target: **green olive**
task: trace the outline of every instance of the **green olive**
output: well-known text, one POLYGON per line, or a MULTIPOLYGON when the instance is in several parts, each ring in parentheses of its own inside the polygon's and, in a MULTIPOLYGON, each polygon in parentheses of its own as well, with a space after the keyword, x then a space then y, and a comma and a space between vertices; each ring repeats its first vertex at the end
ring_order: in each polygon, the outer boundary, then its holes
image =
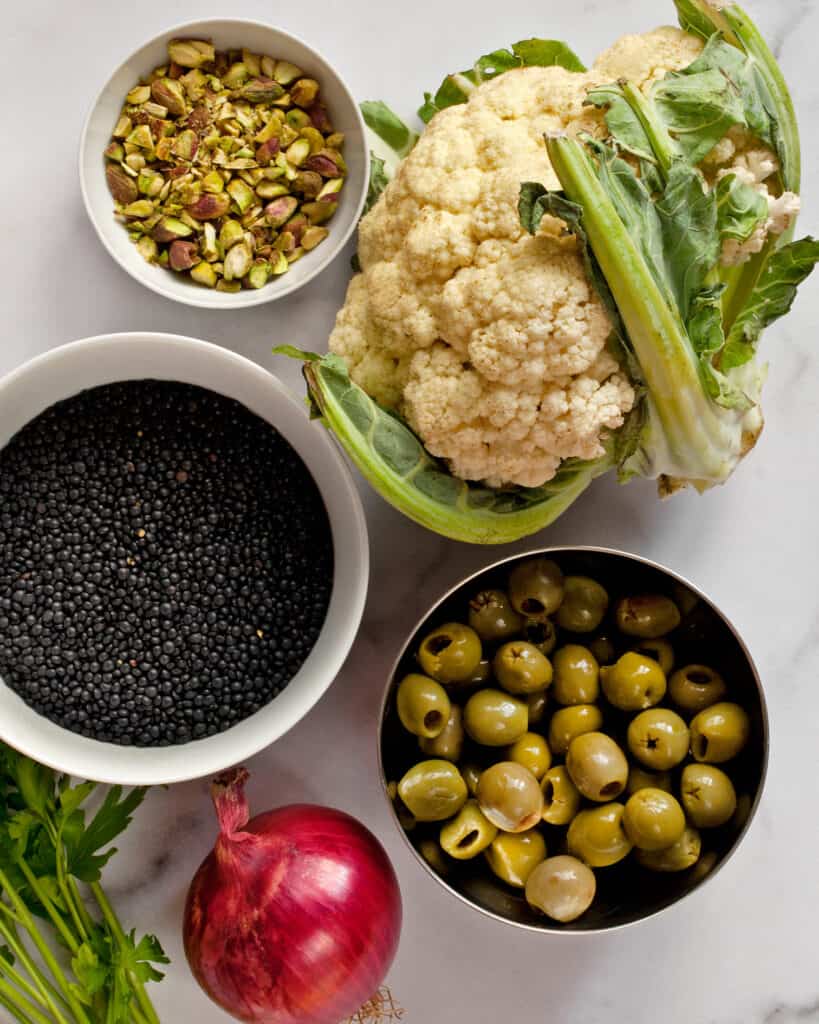
POLYGON ((607 665, 612 663, 616 658, 616 648, 611 638, 605 635, 599 635, 588 642, 588 646, 600 666, 607 665))
POLYGON ((632 651, 624 653, 613 665, 601 667, 600 674, 602 688, 607 700, 614 706, 625 711, 637 711, 654 706, 662 699, 666 691, 666 677, 660 665, 652 658, 632 651))
POLYGON ((701 855, 693 867, 689 881, 691 885, 697 884, 705 878, 713 869, 716 865, 718 860, 718 854, 713 850, 701 855))
POLYGON ((498 650, 493 661, 494 674, 501 686, 509 692, 516 695, 524 695, 545 689, 551 684, 553 675, 552 663, 535 646, 524 641, 515 641, 505 644, 498 650))
POLYGON ((476 800, 469 799, 455 817, 441 828, 439 839, 441 848, 450 856, 457 860, 466 860, 474 858, 491 844, 499 830, 483 814, 476 800))
POLYGON ((683 810, 676 798, 671 794, 663 790, 649 787, 640 790, 630 797, 625 806, 623 822, 626 833, 636 848, 649 851, 667 849, 681 838, 685 829, 686 822, 683 810))
POLYGON ((483 772, 477 786, 476 797, 480 808, 489 821, 504 831, 516 833, 526 831, 541 821, 543 807, 543 795, 537 779, 527 768, 515 762, 508 762, 494 764, 483 772))
POLYGON ((397 711, 401 722, 405 729, 421 738, 434 738, 442 733, 447 723, 451 708, 450 699, 440 683, 423 675, 413 673, 405 676, 399 685, 396 699, 397 711))
POLYGON ((563 575, 556 563, 548 559, 538 558, 518 564, 509 576, 509 593, 513 607, 520 614, 533 619, 543 620, 558 610, 563 598, 563 575))
POLYGON ((564 765, 558 765, 549 769, 541 781, 541 787, 544 799, 544 806, 542 817, 544 822, 554 825, 568 825, 580 809, 581 796, 564 765))
POLYGON ((628 775, 628 763, 623 752, 614 740, 604 733, 597 731, 583 734, 572 740, 566 756, 566 767, 575 785, 583 796, 598 802, 608 801, 622 793, 625 787, 628 775))
POLYGON ((651 851, 636 849, 636 858, 641 865, 650 870, 663 873, 683 871, 693 866, 699 860, 701 849, 701 839, 699 833, 695 828, 689 826, 684 829, 682 836, 671 846, 665 849, 651 851))
POLYGON ((722 763, 735 757, 745 746, 750 736, 750 721, 746 712, 737 704, 729 702, 721 702, 713 705, 697 714, 691 723, 691 752, 696 761, 711 763, 722 763))
POLYGON ((656 788, 670 793, 674 790, 670 772, 650 772, 638 765, 630 765, 626 791, 630 796, 642 789, 649 788, 656 788))
POLYGON ((507 595, 501 590, 487 590, 479 592, 469 603, 469 625, 483 641, 491 643, 503 641, 520 634, 522 627, 522 618, 513 608, 507 595))
POLYGON ((636 647, 637 652, 645 655, 657 661, 666 676, 671 672, 674 664, 675 657, 672 645, 667 640, 660 638, 642 640, 636 647))
POLYGON ((540 621, 536 620, 525 620, 523 630, 523 639, 532 644, 543 654, 548 656, 555 648, 557 641, 557 630, 551 619, 546 618, 540 621))
POLYGON ((425 839, 419 843, 418 849, 421 855, 434 871, 441 875, 445 875, 449 872, 450 866, 439 845, 435 840, 429 839, 425 839))
POLYGON ((656 639, 670 632, 679 625, 681 618, 679 610, 674 602, 666 596, 655 594, 645 594, 621 599, 617 604, 615 612, 616 623, 620 631, 628 635, 648 639, 656 639))
POLYGON ((553 656, 554 680, 553 696, 557 702, 563 705, 588 704, 595 702, 599 695, 599 666, 592 652, 586 647, 574 644, 568 644, 557 650, 553 656))
POLYGON ((534 725, 541 722, 545 714, 546 709, 548 705, 548 694, 545 690, 526 695, 525 701, 527 705, 529 714, 529 724, 534 725))
POLYGON ((529 769, 539 782, 551 766, 552 754, 546 740, 542 735, 528 731, 514 743, 509 746, 505 752, 508 760, 520 764, 529 769))
POLYGON ((684 760, 688 752, 689 742, 689 731, 683 719, 672 710, 653 708, 636 716, 629 725, 627 735, 628 747, 632 754, 645 766, 653 770, 666 771, 674 767, 684 760))
POLYGON ((686 666, 673 673, 669 682, 669 696, 676 705, 688 712, 697 713, 720 701, 727 694, 727 688, 721 676, 708 666, 694 664, 686 666))
POLYGON ((465 781, 470 795, 474 796, 477 788, 477 784, 483 769, 477 765, 471 762, 459 767, 465 781))
POLYGON ((517 888, 523 888, 532 871, 546 858, 547 850, 543 835, 534 828, 525 832, 514 834, 499 832, 485 852, 485 857, 489 866, 495 875, 506 883, 517 888))
POLYGON ((734 815, 737 805, 736 793, 732 782, 726 773, 713 765, 705 764, 689 764, 683 769, 681 781, 681 794, 686 813, 693 824, 699 828, 717 827, 724 824, 734 815))
POLYGON ((553 919, 563 923, 574 921, 590 907, 596 894, 596 879, 594 873, 581 861, 574 857, 562 855, 547 859, 537 866, 529 876, 525 891, 527 902, 533 907, 553 919))
POLYGON ((550 722, 548 737, 549 747, 555 755, 565 755, 573 739, 585 733, 601 731, 603 723, 603 715, 599 708, 592 704, 578 704, 558 709, 554 713, 550 722))
POLYGON ((605 867, 615 864, 627 856, 632 849, 632 845, 623 827, 624 806, 616 801, 582 811, 575 816, 568 829, 567 841, 569 852, 591 867, 605 867))
POLYGON ((524 702, 502 691, 494 689, 485 689, 477 692, 470 697, 464 709, 464 724, 467 734, 476 742, 483 745, 496 747, 509 745, 518 739, 528 730, 528 708, 524 702))
POLYGON ((592 632, 598 628, 608 608, 609 599, 606 590, 593 579, 583 576, 567 576, 564 581, 564 597, 556 615, 558 626, 571 632, 580 633, 592 632))
POLYGON ((444 729, 435 738, 421 738, 419 742, 420 750, 430 758, 439 758, 457 763, 461 756, 464 742, 464 733, 462 709, 453 703, 450 707, 450 712, 444 729))
POLYGON ((412 815, 419 821, 441 821, 451 817, 457 813, 467 800, 467 787, 457 767, 450 762, 439 759, 432 759, 421 762, 410 768, 399 783, 398 790, 400 797, 412 815))
POLYGON ((480 639, 475 631, 469 627, 460 623, 447 623, 429 633, 421 643, 418 654, 418 660, 425 674, 442 683, 455 683, 470 680, 478 667, 482 657, 482 651, 480 639))
POLYGON ((397 799, 395 802, 395 810, 399 823, 405 832, 412 832, 417 826, 418 820, 401 800, 397 799))
POLYGON ((394 780, 387 782, 386 790, 388 796, 390 800, 395 801, 398 795, 398 783, 394 780))
POLYGON ((451 697, 461 699, 478 689, 487 685, 492 677, 492 669, 491 662, 486 658, 482 658, 472 675, 467 679, 455 682, 447 683, 446 687, 451 697))

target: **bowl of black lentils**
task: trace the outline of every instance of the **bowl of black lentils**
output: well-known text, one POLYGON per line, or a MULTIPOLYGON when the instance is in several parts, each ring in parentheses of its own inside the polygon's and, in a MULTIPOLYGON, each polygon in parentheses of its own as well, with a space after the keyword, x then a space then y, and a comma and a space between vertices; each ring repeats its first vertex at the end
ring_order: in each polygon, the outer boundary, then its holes
POLYGON ((597 548, 553 548, 507 558, 463 580, 434 605, 408 637, 391 673, 383 705, 380 739, 382 779, 397 824, 421 864, 436 881, 469 906, 502 921, 536 932, 599 932, 639 922, 668 909, 718 873, 741 843, 759 805, 767 770, 769 731, 764 692, 750 653, 727 617, 697 587, 663 567, 627 553, 597 548))
POLYGON ((368 545, 363 511, 348 470, 325 432, 276 378, 249 360, 206 342, 163 334, 126 334, 82 340, 37 358, 0 380, 0 738, 40 761, 77 776, 124 784, 159 784, 212 774, 269 745, 305 715, 334 680, 353 642, 362 616, 368 581, 368 545))

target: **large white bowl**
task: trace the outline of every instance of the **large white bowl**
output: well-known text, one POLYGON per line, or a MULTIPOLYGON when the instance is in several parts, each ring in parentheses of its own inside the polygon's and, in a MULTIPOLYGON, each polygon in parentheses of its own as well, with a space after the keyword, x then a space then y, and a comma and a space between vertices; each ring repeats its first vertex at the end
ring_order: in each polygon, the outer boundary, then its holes
POLYGON ((290 729, 314 706, 336 677, 356 637, 365 602, 369 571, 369 554, 365 515, 348 469, 327 434, 275 376, 241 356, 205 342, 173 335, 134 333, 96 337, 67 345, 34 359, 0 380, 0 449, 24 426, 54 403, 95 386, 131 379, 173 380, 198 385, 234 399, 275 426, 302 458, 318 485, 330 519, 335 555, 334 581, 327 616, 318 641, 300 670, 283 691, 261 710, 219 735, 171 747, 142 748, 121 746, 89 739, 60 727, 32 710, 0 679, 0 738, 24 753, 56 769, 85 778, 127 785, 172 783, 218 772, 258 752, 290 729))
POLYGON ((266 303, 290 294, 312 279, 333 260, 357 226, 367 194, 369 179, 369 149, 365 136, 365 126, 358 107, 343 79, 326 59, 306 43, 282 31, 259 22, 237 19, 212 19, 175 26, 140 47, 113 73, 91 108, 82 133, 79 158, 80 182, 87 212, 104 246, 115 260, 135 279, 167 298, 191 305, 212 309, 238 309, 266 303), (245 289, 236 293, 219 292, 196 284, 186 276, 146 262, 139 254, 123 225, 114 218, 113 201, 106 182, 104 152, 128 91, 146 74, 167 62, 167 42, 176 37, 210 38, 218 49, 241 48, 289 60, 320 82, 322 94, 336 130, 346 133, 344 154, 348 173, 336 214, 328 224, 329 234, 326 240, 296 263, 283 275, 259 290, 245 289))

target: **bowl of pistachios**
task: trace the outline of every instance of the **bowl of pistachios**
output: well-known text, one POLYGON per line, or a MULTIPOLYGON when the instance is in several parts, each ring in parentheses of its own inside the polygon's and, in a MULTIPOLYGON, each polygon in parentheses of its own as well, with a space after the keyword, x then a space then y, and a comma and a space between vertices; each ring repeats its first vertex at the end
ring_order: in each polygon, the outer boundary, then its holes
POLYGON ((313 278, 333 260, 357 226, 367 196, 369 155, 360 111, 344 81, 330 63, 304 42, 271 26, 248 20, 208 20, 176 26, 141 47, 115 71, 96 99, 85 123, 80 148, 80 181, 87 212, 105 248, 130 275, 160 295, 197 307, 233 309, 256 305, 290 294, 313 278))

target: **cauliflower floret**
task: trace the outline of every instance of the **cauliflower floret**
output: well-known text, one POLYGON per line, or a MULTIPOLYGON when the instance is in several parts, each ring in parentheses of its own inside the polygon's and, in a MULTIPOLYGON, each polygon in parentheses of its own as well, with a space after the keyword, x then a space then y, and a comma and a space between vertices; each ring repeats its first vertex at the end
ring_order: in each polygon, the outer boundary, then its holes
POLYGON ((467 102, 438 112, 359 230, 359 256, 363 272, 353 280, 330 340, 330 349, 346 358, 353 379, 382 404, 402 413, 433 454, 447 461, 460 478, 538 487, 553 477, 563 459, 601 456, 605 432, 618 428, 635 400, 633 388, 605 347, 611 326, 602 302, 590 286, 574 238, 563 236, 563 223, 546 216, 535 239, 525 234, 516 215, 520 183, 529 179, 559 188, 542 140, 545 132, 604 132, 603 113, 583 104, 589 88, 626 76, 644 89, 668 72, 689 65, 701 51, 702 42, 676 28, 663 28, 642 36, 627 36, 602 55, 590 72, 578 74, 556 67, 511 70, 476 89, 467 102))
POLYGON ((792 192, 785 192, 777 196, 770 194, 767 182, 779 169, 778 159, 772 151, 761 146, 744 151, 736 156, 734 165, 720 169, 715 177, 717 181, 732 174, 745 184, 757 190, 768 202, 768 220, 759 225, 745 242, 729 238, 724 240, 721 253, 721 263, 726 266, 742 265, 763 249, 769 237, 778 237, 789 229, 800 211, 801 204, 800 197, 792 192))

